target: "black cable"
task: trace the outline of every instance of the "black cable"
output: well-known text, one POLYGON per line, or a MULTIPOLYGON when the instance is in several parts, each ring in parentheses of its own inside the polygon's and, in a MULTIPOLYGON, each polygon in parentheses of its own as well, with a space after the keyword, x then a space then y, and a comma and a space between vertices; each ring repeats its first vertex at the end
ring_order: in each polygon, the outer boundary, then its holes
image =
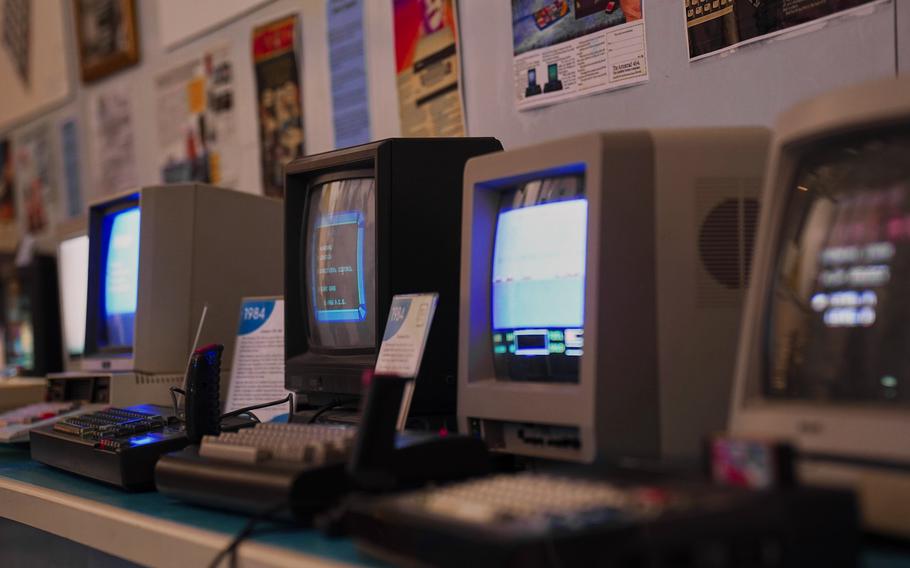
POLYGON ((288 393, 288 396, 282 399, 270 402, 253 405, 246 407, 222 414, 220 418, 222 420, 231 417, 247 413, 251 411, 281 404, 286 402, 289 403, 289 410, 291 414, 293 414, 294 408, 293 395, 288 393))
POLYGON ((230 542, 227 547, 220 551, 210 564, 210 568, 217 568, 222 561, 226 556, 230 555, 231 566, 236 565, 236 556, 237 550, 242 542, 251 536, 255 531, 256 526, 260 521, 268 520, 288 506, 287 501, 280 504, 263 510, 249 518, 242 529, 238 532, 230 542))
POLYGON ((309 424, 314 424, 318 418, 330 410, 340 407, 358 400, 357 398, 353 398, 349 399, 332 402, 321 407, 312 415, 308 421, 309 424))

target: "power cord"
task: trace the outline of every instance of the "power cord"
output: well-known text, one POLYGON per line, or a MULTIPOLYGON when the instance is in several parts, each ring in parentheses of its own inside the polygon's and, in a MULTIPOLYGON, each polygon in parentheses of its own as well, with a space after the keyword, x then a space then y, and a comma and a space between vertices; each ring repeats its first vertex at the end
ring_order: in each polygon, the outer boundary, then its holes
POLYGON ((220 418, 222 420, 231 417, 247 414, 251 411, 272 406, 273 406, 287 402, 289 406, 289 422, 291 416, 293 416, 295 409, 293 394, 289 394, 284 398, 270 402, 253 405, 242 408, 222 414, 220 418))
POLYGON ((257 524, 263 521, 270 520, 275 520, 273 517, 284 509, 288 507, 288 502, 283 502, 281 504, 265 509, 249 518, 243 527, 234 537, 230 542, 227 547, 220 551, 210 564, 208 568, 218 568, 225 557, 229 557, 231 567, 237 566, 237 552, 242 542, 254 534, 257 524))
POLYGON ((319 417, 320 417, 327 412, 336 408, 352 403, 356 402, 360 399, 354 398, 338 400, 320 407, 308 420, 308 424, 315 424, 319 417))

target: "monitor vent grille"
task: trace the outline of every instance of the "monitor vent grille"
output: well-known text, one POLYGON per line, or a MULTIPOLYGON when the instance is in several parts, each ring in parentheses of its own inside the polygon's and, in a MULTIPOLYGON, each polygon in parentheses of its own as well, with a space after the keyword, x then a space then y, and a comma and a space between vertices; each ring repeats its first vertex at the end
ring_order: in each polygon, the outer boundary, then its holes
POLYGON ((720 178, 699 178, 695 183, 697 246, 699 261, 697 272, 697 307, 738 307, 742 302, 749 280, 755 236, 758 221, 759 207, 758 197, 761 183, 759 178, 724 177, 720 178))

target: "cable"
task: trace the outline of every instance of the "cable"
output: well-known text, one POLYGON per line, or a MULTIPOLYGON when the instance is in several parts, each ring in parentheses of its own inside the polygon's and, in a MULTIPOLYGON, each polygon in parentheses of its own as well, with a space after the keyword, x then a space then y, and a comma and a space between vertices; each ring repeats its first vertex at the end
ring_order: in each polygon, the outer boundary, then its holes
POLYGON ((222 414, 220 418, 221 420, 247 413, 251 411, 272 406, 273 406, 287 402, 289 405, 289 413, 292 415, 294 411, 294 403, 293 394, 288 393, 288 396, 282 399, 270 402, 253 405, 222 414))
POLYGON ((355 402, 359 399, 355 398, 348 399, 332 402, 321 407, 312 415, 308 421, 309 424, 314 424, 318 418, 324 414, 328 411, 350 403, 355 402))
POLYGON ((268 520, 288 506, 287 501, 280 504, 264 510, 250 517, 242 528, 224 549, 220 551, 210 564, 208 568, 217 568, 222 561, 226 556, 230 555, 231 566, 236 566, 236 558, 237 550, 242 542, 251 536, 254 532, 257 524, 264 520, 268 520))

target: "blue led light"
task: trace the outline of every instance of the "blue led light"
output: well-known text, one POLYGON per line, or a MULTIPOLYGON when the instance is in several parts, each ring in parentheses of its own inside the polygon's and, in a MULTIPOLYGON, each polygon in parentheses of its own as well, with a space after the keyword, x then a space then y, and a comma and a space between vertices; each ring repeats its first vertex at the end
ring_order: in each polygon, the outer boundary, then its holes
POLYGON ((131 438, 129 442, 131 447, 135 447, 147 445, 155 442, 160 438, 157 436, 149 434, 144 436, 131 438))

